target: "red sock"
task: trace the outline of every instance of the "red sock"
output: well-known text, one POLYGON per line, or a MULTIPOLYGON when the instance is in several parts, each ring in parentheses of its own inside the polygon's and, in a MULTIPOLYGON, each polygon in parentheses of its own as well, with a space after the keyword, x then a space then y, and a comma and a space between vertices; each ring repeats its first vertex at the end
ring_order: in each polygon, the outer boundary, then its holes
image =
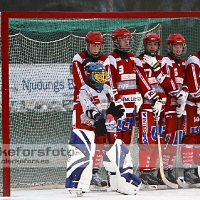
POLYGON ((170 155, 169 164, 168 162, 168 167, 172 168, 174 164, 175 156, 176 155, 170 155))
POLYGON ((164 168, 168 167, 170 160, 170 155, 164 154, 163 155, 163 164, 164 168))
POLYGON ((200 148, 199 147, 197 148, 193 148, 193 161, 194 165, 198 165, 199 161, 199 158, 200 154, 199 156, 200 152, 200 148))
POLYGON ((181 147, 181 156, 183 165, 190 166, 192 165, 193 161, 193 147, 181 147))
POLYGON ((157 162, 158 158, 158 153, 156 152, 151 154, 150 163, 150 169, 156 169, 157 162))
POLYGON ((97 150, 96 149, 95 154, 93 158, 93 168, 99 169, 100 167, 101 162, 103 154, 101 150, 97 150))
POLYGON ((150 169, 150 162, 151 154, 145 151, 141 150, 139 150, 139 167, 140 171, 143 171, 145 169, 150 169))

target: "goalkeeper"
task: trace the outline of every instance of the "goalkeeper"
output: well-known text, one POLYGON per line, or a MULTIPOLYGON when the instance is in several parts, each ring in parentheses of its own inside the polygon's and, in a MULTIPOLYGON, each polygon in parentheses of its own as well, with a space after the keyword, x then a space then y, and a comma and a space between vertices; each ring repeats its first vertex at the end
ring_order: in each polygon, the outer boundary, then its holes
MULTIPOLYGON (((85 38, 86 46, 86 50, 76 54, 73 59, 72 68, 74 84, 74 93, 73 108, 72 125, 72 129, 79 128, 84 128, 80 118, 80 117, 82 113, 82 107, 80 103, 79 95, 79 91, 82 85, 84 85, 86 82, 85 65, 89 62, 95 62, 104 63, 107 57, 106 55, 102 53, 103 46, 104 42, 104 39, 102 35, 99 31, 89 31, 86 36, 85 38)), ((97 160, 92 164, 94 165, 92 170, 94 179, 91 182, 91 187, 96 187, 97 190, 97 185, 101 190, 101 186, 106 186, 107 182, 101 178, 98 174, 98 170, 100 166, 101 160, 101 155, 102 157, 101 151, 99 151, 97 147, 96 150, 94 160, 97 160)), ((97 144, 98 142, 98 137, 95 137, 95 140, 97 144)))
POLYGON ((101 144, 101 148, 104 153, 104 160, 103 162, 105 169, 111 173, 110 180, 111 190, 124 194, 136 194, 140 188, 141 184, 141 180, 137 176, 132 173, 132 164, 130 154, 128 149, 121 139, 116 139, 116 124, 114 117, 118 118, 122 117, 125 111, 121 105, 116 105, 113 98, 113 94, 109 86, 104 83, 107 81, 107 73, 103 65, 97 62, 87 63, 85 68, 87 76, 86 80, 87 80, 86 84, 81 87, 79 95, 80 101, 83 111, 81 118, 81 122, 84 126, 84 129, 74 129, 72 132, 70 137, 69 150, 76 152, 68 161, 67 170, 66 188, 77 188, 86 191, 89 189, 90 181, 92 178, 92 165, 95 148, 94 137, 98 135, 98 144, 101 144))

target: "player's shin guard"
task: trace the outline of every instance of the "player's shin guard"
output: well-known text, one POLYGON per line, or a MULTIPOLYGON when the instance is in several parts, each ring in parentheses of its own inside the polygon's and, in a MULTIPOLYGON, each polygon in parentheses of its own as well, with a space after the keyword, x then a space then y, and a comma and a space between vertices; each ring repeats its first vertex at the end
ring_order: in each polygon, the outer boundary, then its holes
POLYGON ((95 151, 94 136, 94 132, 80 129, 74 129, 71 134, 69 144, 68 152, 69 152, 67 160, 66 182, 65 185, 66 188, 76 188, 81 189, 84 191, 88 191, 89 189, 90 183, 92 176, 92 169, 93 163, 92 159, 94 155, 95 151))
POLYGON ((126 145, 120 139, 116 139, 115 143, 113 145, 110 150, 106 152, 107 160, 106 162, 105 157, 103 163, 107 171, 111 173, 110 177, 110 181, 111 189, 123 194, 136 194, 140 188, 142 183, 140 179, 140 178, 133 174, 131 157, 128 149, 126 145))

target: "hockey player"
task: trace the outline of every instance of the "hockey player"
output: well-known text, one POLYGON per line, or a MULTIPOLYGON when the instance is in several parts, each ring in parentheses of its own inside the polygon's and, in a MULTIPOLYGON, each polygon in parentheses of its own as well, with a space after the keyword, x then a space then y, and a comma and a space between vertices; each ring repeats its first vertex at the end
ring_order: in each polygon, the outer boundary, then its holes
MULTIPOLYGON (((176 179, 174 175, 173 170, 174 162, 176 154, 177 147, 176 145, 181 143, 182 137, 185 133, 185 117, 186 117, 184 112, 187 98, 188 94, 188 90, 185 82, 184 84, 185 61, 182 57, 186 52, 186 45, 185 38, 179 33, 173 33, 168 36, 166 41, 168 54, 162 58, 162 71, 174 80, 174 82, 178 85, 179 89, 178 93, 173 95, 173 96, 166 92, 167 98, 165 109, 165 118, 166 124, 165 135, 164 148, 162 149, 163 153, 163 158, 164 172, 165 176, 169 181, 173 183, 177 183, 176 179), (177 137, 179 133, 179 137, 177 137), (179 139, 179 141, 176 140, 179 139), (179 124, 178 122, 179 119, 179 124)), ((158 173, 158 177, 160 177, 160 173, 158 173)))
POLYGON ((186 77, 189 94, 186 105, 187 118, 186 120, 187 124, 186 135, 183 137, 181 149, 181 153, 184 170, 184 179, 187 183, 194 184, 200 183, 200 179, 198 173, 198 165, 200 149, 200 133, 199 131, 200 125, 200 80, 199 76, 200 70, 200 51, 195 53, 190 56, 189 57, 186 62, 186 77), (194 164, 194 166, 191 165, 194 164))
POLYGON ((121 105, 116 105, 113 94, 109 86, 105 84, 107 77, 107 73, 102 64, 93 62, 87 64, 85 69, 87 76, 87 83, 81 87, 79 97, 83 112, 81 116, 81 123, 84 124, 84 129, 74 129, 71 134, 70 139, 69 150, 75 154, 68 160, 66 186, 69 190, 72 188, 79 188, 86 192, 89 188, 90 180, 92 177, 91 171, 92 165, 92 159, 95 149, 94 136, 97 134, 102 145, 102 149, 105 151, 104 160, 104 165, 107 171, 111 172, 110 181, 111 189, 123 194, 136 194, 141 185, 141 181, 137 176, 132 173, 132 164, 129 151, 124 143, 119 139, 115 139, 116 123, 113 117, 121 118, 125 111, 121 105), (112 114, 111 118, 107 116, 112 114), (103 146, 107 144, 107 147, 103 146))
POLYGON ((155 175, 155 171, 158 157, 157 134, 161 135, 160 136, 161 144, 164 144, 163 137, 163 133, 166 127, 165 122, 163 110, 165 109, 166 97, 165 92, 171 94, 178 92, 178 86, 174 82, 167 74, 163 73, 161 69, 162 65, 161 60, 162 60, 162 56, 158 54, 160 47, 161 42, 161 38, 155 33, 147 33, 143 39, 144 49, 144 53, 137 57, 142 63, 140 67, 143 68, 144 71, 148 80, 148 82, 160 98, 160 102, 162 102, 162 111, 160 115, 160 119, 153 113, 152 108, 152 102, 144 96, 144 101, 139 112, 138 119, 141 122, 139 126, 139 136, 138 140, 139 146, 139 168, 141 173, 140 177, 145 184, 150 185, 164 185, 164 182, 160 178, 155 175), (159 121, 155 122, 159 119, 159 121))
MULTIPOLYGON (((112 39, 116 48, 108 57, 110 61, 109 74, 111 82, 111 86, 113 89, 116 100, 121 99, 126 110, 126 120, 118 120, 117 133, 117 137, 122 139, 126 144, 130 144, 131 131, 133 115, 133 110, 135 103, 136 92, 139 92, 145 100, 142 105, 147 106, 143 108, 149 109, 152 116, 151 122, 149 122, 155 126, 155 124, 153 116, 155 115, 159 117, 162 107, 162 100, 166 101, 164 94, 158 91, 158 93, 156 92, 147 76, 144 70, 142 62, 140 59, 134 57, 133 53, 130 52, 130 46, 132 42, 131 32, 124 28, 118 28, 113 31, 112 35, 112 39), (158 95, 161 94, 162 96, 158 95)), ((141 140, 146 144, 148 140, 146 133, 146 128, 141 134, 141 124, 145 125, 147 122, 144 118, 140 117, 138 120, 140 125, 139 130, 141 135, 140 138, 141 138, 140 143, 142 143, 141 140), (144 135, 144 137, 141 136, 144 135)), ((146 168, 150 171, 148 166, 146 166, 148 162, 147 157, 145 157, 148 154, 140 154, 141 171, 146 168), (142 155, 145 160, 143 163, 142 155), (141 167, 145 165, 143 168, 141 167)), ((156 185, 158 184, 158 178, 154 176, 154 180, 152 182, 152 178, 148 176, 144 177, 142 175, 143 183, 147 184, 156 185)), ((154 164, 156 165, 157 156, 154 164)), ((151 152, 150 150, 149 156, 151 156, 151 152)), ((143 117, 146 117, 145 112, 143 117)), ((149 127, 147 126, 143 128, 149 127)), ((152 130, 148 130, 149 132, 152 130)))
MULTIPOLYGON (((149 99, 155 99, 153 106, 156 112, 160 112, 160 100, 156 94, 148 83, 144 73, 141 67, 136 67, 137 63, 135 61, 134 54, 130 52, 130 48, 132 43, 132 36, 129 30, 125 28, 116 28, 112 33, 112 40, 114 44, 115 49, 108 57, 110 63, 109 70, 110 84, 115 96, 116 103, 123 105, 126 111, 126 115, 122 119, 118 119, 117 124, 117 137, 121 139, 125 144, 129 145, 131 140, 131 130, 133 122, 133 110, 136 103, 136 113, 137 113, 142 103, 142 98, 138 98, 136 97, 141 96, 140 92, 149 99)), ((138 60, 137 58, 137 62, 141 62, 138 60)))
MULTIPOLYGON (((82 113, 82 108, 80 104, 79 93, 81 86, 85 84, 86 80, 85 70, 85 66, 87 62, 95 62, 104 63, 107 57, 106 55, 102 53, 103 43, 104 45, 104 40, 102 34, 98 31, 89 31, 86 36, 85 38, 86 44, 86 50, 79 53, 75 55, 73 59, 72 68, 74 84, 74 95, 72 125, 72 129, 79 128, 84 128, 82 124, 81 125, 80 117, 82 113)), ((93 165, 93 178, 91 184, 93 185, 102 186, 106 186, 107 182, 100 177, 99 178, 98 172, 102 158, 102 153, 100 150, 96 149, 93 165)), ((96 143, 98 143, 98 136, 95 136, 96 143)))

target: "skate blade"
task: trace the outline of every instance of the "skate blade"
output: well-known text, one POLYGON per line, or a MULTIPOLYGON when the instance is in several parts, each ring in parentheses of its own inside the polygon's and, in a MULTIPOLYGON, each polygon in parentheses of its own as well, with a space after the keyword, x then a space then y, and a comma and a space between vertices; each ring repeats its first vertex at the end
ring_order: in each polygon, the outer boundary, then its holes
POLYGON ((189 187, 192 188, 200 188, 200 183, 195 183, 197 184, 190 184, 189 187))
POLYGON ((177 180, 178 184, 183 188, 200 188, 200 183, 192 184, 184 181, 183 177, 179 177, 177 180))
POLYGON ((78 197, 82 197, 84 192, 83 193, 82 189, 74 188, 67 188, 67 190, 68 190, 70 194, 74 194, 78 197))
POLYGON ((104 186, 100 187, 102 186, 90 185, 90 190, 93 191, 107 191, 107 186, 104 186))
POLYGON ((157 190, 158 189, 157 185, 148 185, 142 184, 140 188, 140 190, 157 190))
POLYGON ((189 184, 186 182, 185 182, 183 177, 178 177, 177 181, 178 185, 182 188, 189 188, 190 184, 189 184))
POLYGON ((157 185, 158 190, 162 190, 172 188, 166 185, 157 185))
POLYGON ((148 185, 142 184, 141 189, 142 190, 163 190, 168 189, 170 188, 166 185, 148 185))

